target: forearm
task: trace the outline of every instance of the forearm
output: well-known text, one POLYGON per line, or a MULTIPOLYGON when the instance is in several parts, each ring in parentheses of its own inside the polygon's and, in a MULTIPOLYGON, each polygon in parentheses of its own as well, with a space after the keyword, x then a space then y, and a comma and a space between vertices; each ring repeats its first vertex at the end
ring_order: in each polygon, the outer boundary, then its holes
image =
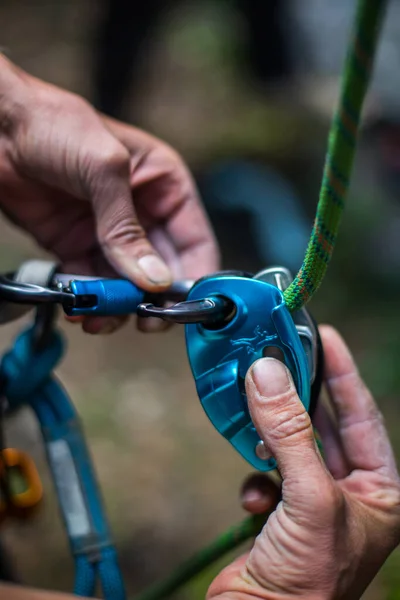
POLYGON ((76 600, 76 596, 49 591, 35 590, 12 585, 8 585, 0 584, 0 600, 72 600, 76 600))

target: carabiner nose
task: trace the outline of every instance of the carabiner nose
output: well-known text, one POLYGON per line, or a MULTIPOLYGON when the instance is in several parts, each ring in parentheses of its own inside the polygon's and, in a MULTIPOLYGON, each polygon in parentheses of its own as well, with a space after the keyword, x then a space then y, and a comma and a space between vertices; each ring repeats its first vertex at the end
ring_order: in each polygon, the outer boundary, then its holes
POLYGON ((197 300, 180 302, 168 308, 158 307, 148 303, 143 303, 138 306, 137 314, 142 317, 156 317, 166 321, 183 324, 196 323, 201 323, 204 327, 213 328, 217 328, 223 326, 234 317, 236 310, 235 304, 230 300, 222 296, 213 296, 197 300))

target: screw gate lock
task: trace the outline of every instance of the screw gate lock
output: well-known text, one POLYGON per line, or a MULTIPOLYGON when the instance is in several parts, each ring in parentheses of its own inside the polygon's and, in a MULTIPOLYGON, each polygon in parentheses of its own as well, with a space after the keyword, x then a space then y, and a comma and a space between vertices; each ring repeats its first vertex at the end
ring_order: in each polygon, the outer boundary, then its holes
POLYGON ((201 403, 207 415, 215 427, 252 466, 261 471, 268 471, 276 468, 276 463, 263 445, 252 422, 248 408, 244 382, 249 367, 258 359, 264 356, 280 356, 290 370, 299 396, 308 412, 310 408, 311 386, 315 378, 317 338, 314 325, 305 309, 296 313, 298 326, 286 305, 282 291, 291 281, 290 273, 284 269, 277 268, 264 271, 253 278, 234 275, 215 275, 201 280, 194 285, 188 296, 189 301, 222 296, 235 304, 237 310, 229 322, 213 328, 200 324, 187 324, 185 328, 188 357, 201 403))
POLYGON ((78 316, 85 315, 94 316, 125 315, 136 311, 137 306, 144 300, 145 292, 141 290, 131 282, 127 280, 116 280, 98 279, 100 280, 82 281, 71 281, 69 287, 75 299, 75 305, 63 309, 70 316, 78 316))

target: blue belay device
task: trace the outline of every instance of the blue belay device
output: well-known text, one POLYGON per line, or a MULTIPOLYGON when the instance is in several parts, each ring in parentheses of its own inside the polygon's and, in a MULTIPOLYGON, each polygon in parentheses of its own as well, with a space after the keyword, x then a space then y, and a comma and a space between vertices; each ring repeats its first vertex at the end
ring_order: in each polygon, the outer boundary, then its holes
POLYGON ((310 374, 308 360, 293 319, 287 307, 282 293, 276 286, 261 280, 232 275, 222 275, 201 279, 189 293, 188 300, 195 300, 207 297, 223 296, 233 301, 237 310, 231 321, 219 328, 210 329, 198 324, 185 325, 187 350, 190 364, 201 404, 213 425, 253 467, 261 471, 269 471, 276 468, 275 459, 259 449, 263 444, 252 422, 248 408, 244 382, 249 367, 258 359, 268 354, 267 348, 278 348, 292 375, 299 397, 308 411, 310 403, 310 374))

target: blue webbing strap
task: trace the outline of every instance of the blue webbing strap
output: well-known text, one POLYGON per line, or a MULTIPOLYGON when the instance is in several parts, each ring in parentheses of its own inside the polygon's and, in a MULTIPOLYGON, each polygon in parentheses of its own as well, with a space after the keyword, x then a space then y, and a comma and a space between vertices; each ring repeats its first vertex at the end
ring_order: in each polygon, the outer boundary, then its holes
POLYGON ((35 413, 40 424, 47 455, 63 519, 69 538, 71 550, 75 561, 75 582, 74 593, 78 596, 94 597, 96 591, 96 583, 99 578, 105 600, 126 600, 126 595, 115 548, 112 541, 94 469, 77 414, 70 399, 56 378, 51 373, 63 354, 63 341, 59 332, 53 331, 48 344, 42 352, 32 353, 32 329, 28 329, 17 338, 13 348, 3 356, 0 366, 0 377, 4 384, 4 393, 12 410, 23 405, 29 405, 35 413))

